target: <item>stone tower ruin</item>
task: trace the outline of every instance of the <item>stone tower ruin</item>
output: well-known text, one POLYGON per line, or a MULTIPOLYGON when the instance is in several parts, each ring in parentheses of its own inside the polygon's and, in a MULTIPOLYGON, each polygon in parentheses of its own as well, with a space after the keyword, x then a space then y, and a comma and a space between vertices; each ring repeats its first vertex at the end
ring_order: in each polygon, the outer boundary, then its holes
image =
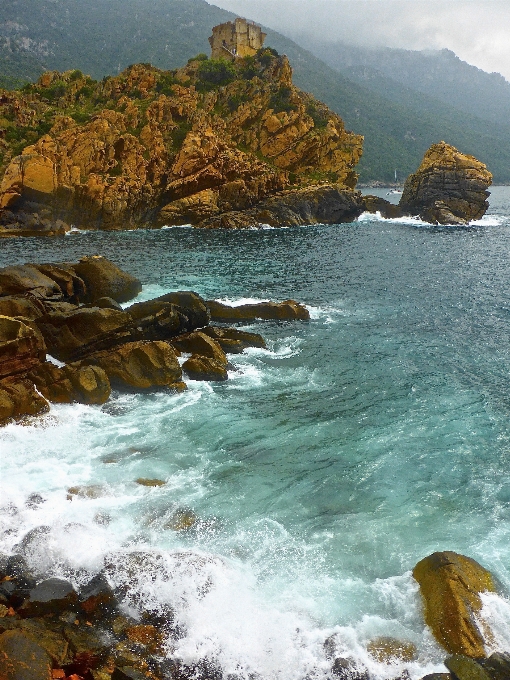
POLYGON ((233 60, 237 57, 243 57, 255 54, 263 45, 266 34, 262 32, 260 27, 242 18, 236 18, 234 22, 227 22, 216 26, 212 29, 213 35, 208 39, 211 46, 211 58, 216 59, 221 58, 233 60))

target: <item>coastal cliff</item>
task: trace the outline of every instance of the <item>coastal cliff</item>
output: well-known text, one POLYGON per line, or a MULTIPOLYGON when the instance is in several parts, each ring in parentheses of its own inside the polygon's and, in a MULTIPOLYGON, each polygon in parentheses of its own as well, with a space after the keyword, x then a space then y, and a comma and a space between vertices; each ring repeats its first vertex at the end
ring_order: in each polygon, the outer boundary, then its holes
MULTIPOLYGON (((239 220, 217 220, 224 214, 247 210, 285 190, 286 206, 295 194, 298 204, 315 186, 320 194, 327 183, 342 191, 341 203, 349 203, 346 220, 363 209, 355 188, 357 177, 354 169, 362 154, 362 137, 346 131, 342 119, 317 100, 292 85, 292 72, 288 59, 268 49, 260 49, 255 56, 239 59, 233 64, 200 56, 181 69, 165 72, 146 64, 133 65, 119 75, 96 82, 78 71, 44 73, 36 85, 27 85, 21 92, 0 92, 0 172, 4 173, 0 186, 0 235, 64 233, 70 226, 112 230, 187 224, 202 226, 233 224, 243 226, 239 220)), ((341 211, 334 209, 334 221, 339 221, 341 211)), ((323 210, 317 221, 328 221, 323 210)))

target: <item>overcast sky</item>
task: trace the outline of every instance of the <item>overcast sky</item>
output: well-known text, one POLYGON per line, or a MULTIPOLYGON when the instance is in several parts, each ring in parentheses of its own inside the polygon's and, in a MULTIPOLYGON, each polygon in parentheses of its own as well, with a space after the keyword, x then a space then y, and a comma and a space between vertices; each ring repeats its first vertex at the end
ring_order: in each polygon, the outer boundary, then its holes
POLYGON ((489 72, 495 71, 501 73, 510 81, 510 0, 255 0, 207 0, 213 4, 259 22, 296 39, 303 33, 318 35, 322 39, 333 40, 338 39, 365 45, 400 47, 408 49, 451 49, 462 59, 489 72))

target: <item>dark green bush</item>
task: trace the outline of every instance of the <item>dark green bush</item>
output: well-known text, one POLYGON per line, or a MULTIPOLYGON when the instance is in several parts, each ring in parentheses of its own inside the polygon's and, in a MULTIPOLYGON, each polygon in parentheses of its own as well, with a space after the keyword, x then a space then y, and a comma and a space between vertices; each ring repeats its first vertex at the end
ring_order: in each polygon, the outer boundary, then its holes
POLYGON ((236 77, 236 71, 233 63, 223 59, 212 59, 201 62, 197 72, 199 81, 199 85, 202 85, 203 89, 213 89, 227 84, 233 81, 236 77))
POLYGON ((268 108, 273 109, 274 113, 284 112, 288 113, 295 110, 295 106, 291 100, 292 89, 286 86, 281 86, 279 90, 272 95, 270 99, 268 108))

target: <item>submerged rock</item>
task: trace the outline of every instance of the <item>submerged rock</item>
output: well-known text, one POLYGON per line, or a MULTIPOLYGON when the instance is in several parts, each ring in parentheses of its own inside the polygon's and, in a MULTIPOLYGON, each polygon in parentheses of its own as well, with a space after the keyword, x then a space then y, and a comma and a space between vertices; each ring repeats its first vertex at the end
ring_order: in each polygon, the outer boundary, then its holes
POLYGON ((403 641, 395 638, 382 636, 374 639, 369 642, 367 646, 367 650, 374 659, 381 663, 390 663, 396 660, 408 662, 414 661, 417 657, 417 649, 415 644, 409 641, 403 641))
POLYGON ((480 592, 495 592, 495 585, 491 574, 474 560, 450 551, 434 553, 420 561, 413 570, 413 576, 419 584, 424 604, 425 621, 431 629, 436 640, 451 654, 460 654, 470 657, 486 657, 485 642, 491 639, 491 632, 487 625, 476 619, 482 607, 480 592))
POLYGON ((478 220, 484 215, 489 206, 487 199, 490 194, 487 190, 492 182, 492 176, 485 165, 472 156, 464 154, 444 142, 440 142, 431 146, 426 153, 418 170, 407 178, 399 205, 403 212, 413 215, 418 215, 424 220, 433 224, 466 224, 473 220, 478 220))

